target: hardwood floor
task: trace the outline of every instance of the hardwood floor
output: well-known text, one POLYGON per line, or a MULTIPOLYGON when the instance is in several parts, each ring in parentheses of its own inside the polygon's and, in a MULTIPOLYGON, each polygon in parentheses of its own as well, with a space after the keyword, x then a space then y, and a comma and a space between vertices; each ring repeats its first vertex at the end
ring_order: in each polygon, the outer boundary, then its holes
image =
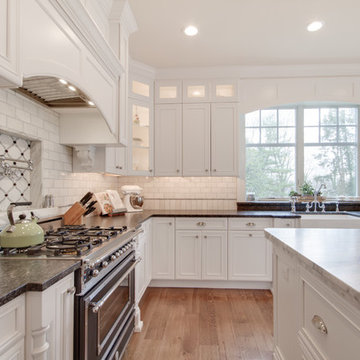
POLYGON ((141 333, 135 333, 132 338, 123 358, 125 360, 174 360, 178 359, 195 360, 217 360, 221 359, 268 360, 272 359, 272 327, 273 322, 272 295, 270 291, 264 290, 193 289, 175 288, 148 288, 140 305, 144 327, 141 333))

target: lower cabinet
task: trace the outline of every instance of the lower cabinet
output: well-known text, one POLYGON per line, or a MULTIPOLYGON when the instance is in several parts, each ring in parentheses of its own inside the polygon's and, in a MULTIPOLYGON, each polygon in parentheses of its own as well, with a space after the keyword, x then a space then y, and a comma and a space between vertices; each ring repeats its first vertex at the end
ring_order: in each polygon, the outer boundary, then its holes
POLYGON ((175 279, 175 256, 174 252, 175 244, 175 219, 172 217, 161 217, 157 218, 153 218, 152 231, 152 279, 175 279))
POLYGON ((0 359, 4 360, 11 359, 24 359, 25 319, 25 294, 22 294, 13 300, 0 307, 0 359))
POLYGON ((200 231, 178 230, 176 233, 176 279, 197 280, 227 280, 227 240, 226 231, 200 231))
POLYGON ((73 359, 73 340, 74 318, 74 274, 70 274, 47 289, 41 292, 27 292, 19 296, 13 300, 0 307, 0 360, 29 359, 50 359, 61 360, 65 359, 69 360, 73 359))
POLYGON ((263 231, 229 231, 228 246, 228 279, 233 280, 272 281, 272 267, 271 263, 272 253, 270 241, 266 239, 263 231))

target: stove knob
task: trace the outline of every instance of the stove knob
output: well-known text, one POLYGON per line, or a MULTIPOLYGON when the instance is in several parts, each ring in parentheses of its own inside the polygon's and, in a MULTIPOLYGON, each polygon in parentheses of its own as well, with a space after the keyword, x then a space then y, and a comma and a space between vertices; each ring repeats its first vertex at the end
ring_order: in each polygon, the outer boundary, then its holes
POLYGON ((110 261, 115 261, 117 257, 115 256, 117 255, 112 255, 110 259, 112 260, 110 261))
POLYGON ((117 258, 120 257, 120 252, 118 250, 115 254, 115 255, 117 258))
POLYGON ((103 268, 106 268, 108 266, 108 262, 107 261, 103 261, 101 264, 102 269, 103 268))
POLYGON ((91 263, 88 265, 90 269, 94 269, 95 265, 94 263, 91 263))
POLYGON ((91 274, 94 278, 95 277, 99 275, 99 270, 95 269, 94 269, 91 274))

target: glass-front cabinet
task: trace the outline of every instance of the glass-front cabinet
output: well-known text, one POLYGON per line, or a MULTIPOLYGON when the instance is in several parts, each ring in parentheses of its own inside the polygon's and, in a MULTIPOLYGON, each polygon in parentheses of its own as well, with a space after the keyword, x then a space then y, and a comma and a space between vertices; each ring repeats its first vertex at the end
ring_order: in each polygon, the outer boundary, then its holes
POLYGON ((238 97, 238 84, 237 80, 229 79, 216 79, 218 80, 213 80, 211 83, 211 101, 214 102, 235 102, 239 100, 238 97))
POLYGON ((128 151, 129 159, 128 163, 129 167, 128 170, 129 174, 140 175, 153 175, 153 107, 150 102, 142 101, 135 99, 129 99, 129 107, 131 124, 130 127, 130 140, 131 146, 128 151))
POLYGON ((159 104, 164 103, 182 103, 182 80, 156 80, 155 83, 155 103, 159 104))

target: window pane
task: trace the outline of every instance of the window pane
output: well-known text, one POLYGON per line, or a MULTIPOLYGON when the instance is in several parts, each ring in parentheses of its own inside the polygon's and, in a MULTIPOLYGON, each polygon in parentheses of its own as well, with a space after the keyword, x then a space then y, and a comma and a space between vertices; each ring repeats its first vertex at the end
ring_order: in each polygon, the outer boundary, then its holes
POLYGON ((279 121, 279 126, 295 126, 295 109, 281 109, 278 111, 279 121))
POLYGON ((337 110, 333 108, 322 108, 320 112, 320 121, 321 125, 336 125, 337 123, 337 110))
POLYGON ((259 128, 247 128, 246 131, 246 143, 249 144, 256 144, 260 143, 260 132, 259 128))
POLYGON ((279 143, 295 143, 295 130, 294 126, 292 129, 291 127, 283 128, 280 127, 279 130, 279 143))
POLYGON ((245 119, 245 126, 248 127, 256 127, 260 126, 260 121, 259 123, 260 115, 260 111, 256 111, 246 114, 245 119))
POLYGON ((317 188, 322 183, 326 183, 327 189, 323 191, 326 196, 356 196, 356 165, 357 153, 356 146, 305 146, 304 153, 304 180, 311 183, 317 188))
POLYGON ((262 128, 261 131, 261 143, 264 144, 273 144, 277 143, 277 128, 262 128))
POLYGON ((355 142, 356 140, 356 127, 352 126, 340 126, 339 129, 339 142, 355 142))
POLYGON ((321 137, 321 141, 322 143, 337 142, 337 129, 336 127, 332 127, 329 126, 325 127, 321 127, 320 133, 321 137))
POLYGON ((355 108, 339 108, 339 124, 342 125, 356 125, 357 121, 357 109, 355 108))
POLYGON ((246 191, 255 193, 256 198, 267 197, 287 197, 290 191, 295 189, 295 147, 248 147, 246 150, 246 191))
POLYGON ((261 125, 264 126, 277 126, 277 110, 262 110, 261 113, 261 125))
POLYGON ((318 126, 319 124, 319 109, 304 109, 304 126, 318 126))
POLYGON ((317 127, 305 127, 304 130, 304 142, 307 143, 318 143, 319 141, 319 128, 317 127))

